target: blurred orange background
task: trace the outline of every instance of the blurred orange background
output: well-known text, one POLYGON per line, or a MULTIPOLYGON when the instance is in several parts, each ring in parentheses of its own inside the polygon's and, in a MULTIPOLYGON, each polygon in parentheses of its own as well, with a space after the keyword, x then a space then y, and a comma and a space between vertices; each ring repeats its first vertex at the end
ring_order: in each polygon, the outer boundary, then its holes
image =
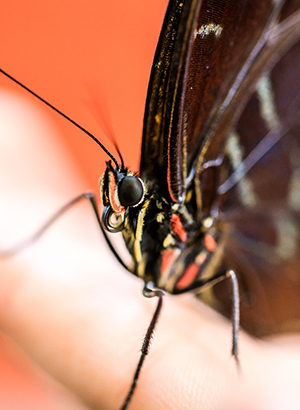
MULTIPOLYGON (((2 68, 98 137, 115 154, 114 148, 102 129, 112 130, 115 135, 126 164, 134 170, 138 170, 142 128, 143 114, 150 71, 155 49, 167 4, 167 0, 118 0, 106 1, 102 0, 78 1, 64 0, 47 2, 38 0, 2 0, 0 10, 0 64, 2 68)), ((10 342, 5 336, 0 336, 0 391, 5 393, 0 400, 0 408, 6 410, 21 409, 79 409, 72 398, 35 369, 10 342)), ((36 104, 55 125, 60 132, 63 142, 75 160, 88 188, 97 189, 99 177, 104 169, 106 157, 93 141, 57 115, 0 74, 0 90, 9 90, 36 104)))
MULTIPOLYGON (((113 150, 112 146, 99 125, 106 123, 113 129, 126 163, 136 170, 139 162, 139 148, 141 140, 143 114, 150 71, 155 49, 167 4, 167 0, 133 0, 129 1, 120 0, 106 1, 102 0, 86 1, 15 1, 2 0, 0 18, 0 46, 1 68, 8 72, 98 137, 105 144, 113 150), (98 118, 96 119, 95 102, 100 105, 98 118)), ((98 179, 104 167, 103 163, 107 158, 95 144, 87 137, 47 108, 42 107, 62 131, 66 144, 73 154, 87 180, 92 184, 98 179)), ((11 89, 34 101, 31 97, 2 76, 0 80, 0 86, 11 89)))

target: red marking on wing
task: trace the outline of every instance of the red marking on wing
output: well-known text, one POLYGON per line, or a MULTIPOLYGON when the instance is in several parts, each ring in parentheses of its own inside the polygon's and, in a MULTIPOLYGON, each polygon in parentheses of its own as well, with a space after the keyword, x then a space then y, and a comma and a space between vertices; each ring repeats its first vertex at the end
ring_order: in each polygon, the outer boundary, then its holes
POLYGON ((165 275, 169 272, 174 260, 175 256, 176 256, 174 250, 175 249, 168 249, 164 251, 163 250, 162 257, 161 269, 161 273, 163 276, 165 275))
POLYGON ((187 235, 183 227, 179 216, 175 214, 172 214, 171 218, 170 222, 171 221, 173 231, 179 236, 183 243, 184 242, 187 240, 187 235))
POLYGON ((216 241, 215 240, 212 235, 206 234, 204 238, 204 240, 205 246, 208 251, 212 252, 216 249, 217 245, 216 241))
POLYGON ((181 290, 183 290, 187 288, 196 278, 199 270, 199 266, 195 263, 193 263, 187 268, 183 275, 177 283, 176 285, 176 289, 181 290))

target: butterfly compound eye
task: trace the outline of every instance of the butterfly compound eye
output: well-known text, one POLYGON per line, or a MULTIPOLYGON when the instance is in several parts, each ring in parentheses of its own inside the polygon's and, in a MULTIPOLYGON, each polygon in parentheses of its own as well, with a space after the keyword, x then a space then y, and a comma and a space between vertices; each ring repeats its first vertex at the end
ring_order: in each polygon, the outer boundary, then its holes
POLYGON ((140 179, 135 176, 125 176, 120 182, 118 186, 118 190, 119 200, 121 204, 125 207, 135 206, 139 204, 142 200, 144 196, 144 188, 143 184, 140 179))

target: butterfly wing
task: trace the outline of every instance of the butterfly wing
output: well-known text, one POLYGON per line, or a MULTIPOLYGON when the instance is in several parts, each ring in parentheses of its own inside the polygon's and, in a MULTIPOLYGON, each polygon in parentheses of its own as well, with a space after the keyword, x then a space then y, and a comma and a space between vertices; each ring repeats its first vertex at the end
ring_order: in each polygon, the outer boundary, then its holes
MULTIPOLYGON (((242 297, 242 316, 244 326, 251 332, 261 335, 276 332, 300 330, 300 262, 299 258, 300 200, 300 124, 298 116, 300 109, 300 83, 298 74, 300 69, 300 43, 296 36, 300 24, 299 13, 293 14, 287 13, 295 3, 287 2, 280 16, 278 25, 275 29, 282 39, 289 30, 296 41, 281 56, 275 49, 272 69, 266 70, 256 86, 256 90, 247 104, 228 139, 227 152, 230 171, 230 175, 221 189, 226 191, 221 218, 230 226, 225 254, 226 265, 232 267, 238 272, 243 290, 242 297)), ((227 315, 230 309, 225 299, 224 287, 215 290, 219 297, 227 307, 227 315)))
MULTIPOLYGON (((144 120, 144 128, 140 172, 143 177, 161 182, 164 175, 164 192, 175 202, 179 202, 186 193, 186 180, 192 172, 199 155, 203 155, 207 140, 212 141, 212 134, 220 113, 220 107, 224 108, 229 95, 238 87, 237 78, 268 27, 275 19, 280 9, 274 7, 272 1, 254 2, 250 0, 238 1, 203 1, 188 0, 170 2, 155 57, 150 80, 144 120)), ((222 135, 214 145, 219 149, 222 135)))
MULTIPOLYGON (((265 334, 287 328, 287 322, 295 324, 300 316, 299 292, 298 229, 298 165, 297 157, 299 137, 296 114, 299 110, 299 49, 298 45, 299 33, 298 1, 199 1, 171 1, 168 9, 152 70, 146 106, 140 172, 142 177, 155 182, 163 196, 175 204, 191 196, 196 220, 215 213, 226 234, 226 244, 223 263, 218 269, 233 268, 238 272, 243 290, 242 301, 243 306, 242 322, 247 329, 257 334, 265 334), (292 296, 288 307, 286 302, 290 291, 292 296)), ((222 312, 230 312, 226 286, 220 284, 215 291, 216 299, 211 299, 211 303, 222 312)))

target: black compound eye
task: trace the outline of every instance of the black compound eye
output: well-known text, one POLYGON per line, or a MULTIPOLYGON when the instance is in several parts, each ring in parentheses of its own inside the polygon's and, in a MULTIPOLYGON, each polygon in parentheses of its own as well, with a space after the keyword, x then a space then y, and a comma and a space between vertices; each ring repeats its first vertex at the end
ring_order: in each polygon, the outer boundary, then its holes
POLYGON ((125 207, 135 206, 140 203, 144 195, 144 188, 142 183, 138 177, 134 176, 127 176, 122 179, 118 185, 118 194, 120 203, 125 207))

